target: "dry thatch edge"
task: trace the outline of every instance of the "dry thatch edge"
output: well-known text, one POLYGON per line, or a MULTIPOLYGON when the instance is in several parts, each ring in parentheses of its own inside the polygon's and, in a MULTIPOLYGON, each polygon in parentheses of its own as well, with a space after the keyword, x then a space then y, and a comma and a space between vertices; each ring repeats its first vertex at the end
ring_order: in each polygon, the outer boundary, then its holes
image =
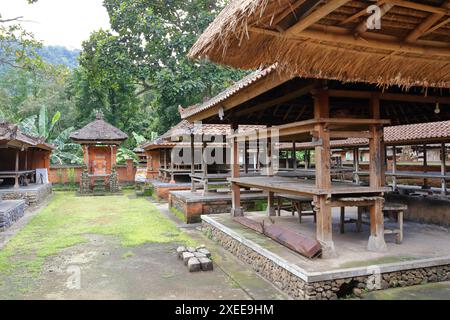
MULTIPOLYGON (((436 60, 432 61, 419 57, 409 56, 405 54, 393 54, 387 51, 384 55, 378 51, 362 48, 361 49, 338 47, 333 48, 330 44, 322 45, 322 43, 314 40, 304 40, 302 49, 297 47, 299 42, 285 39, 258 40, 259 36, 255 35, 256 40, 251 45, 258 53, 246 52, 253 57, 252 64, 244 67, 250 69, 255 69, 270 63, 283 61, 278 68, 278 72, 287 72, 293 76, 331 79, 346 82, 366 82, 386 87, 387 86, 396 85, 407 89, 413 86, 418 86, 444 88, 450 88, 450 62, 445 60, 440 61, 436 60), (321 65, 314 58, 318 49, 321 49, 321 65), (367 64, 373 65, 373 61, 380 63, 368 72, 367 64), (417 81, 423 78, 424 73, 433 75, 432 78, 417 81), (348 51, 354 52, 355 57, 348 57, 348 51), (289 53, 296 49, 296 57, 289 53), (264 55, 259 53, 264 50, 264 55)), ((200 37, 189 52, 189 58, 205 58, 219 64, 228 53, 227 49, 232 41, 238 41, 240 47, 244 32, 247 37, 252 37, 247 33, 248 25, 255 24, 255 19, 250 18, 261 8, 260 15, 266 10, 270 10, 275 4, 282 5, 285 0, 272 1, 268 0, 246 0, 230 2, 200 37), (217 48, 216 43, 220 43, 220 48, 217 48), (206 52, 212 53, 207 57, 206 52)), ((226 62, 227 64, 240 68, 239 63, 226 62)))

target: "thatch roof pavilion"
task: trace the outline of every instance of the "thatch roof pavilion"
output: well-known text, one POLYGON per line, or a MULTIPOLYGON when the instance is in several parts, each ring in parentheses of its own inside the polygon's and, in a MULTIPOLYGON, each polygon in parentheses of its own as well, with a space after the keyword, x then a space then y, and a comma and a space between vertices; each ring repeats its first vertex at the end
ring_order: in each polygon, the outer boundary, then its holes
POLYGON ((414 87, 412 86, 450 88, 450 3, 446 0, 397 1, 329 0, 232 0, 205 31, 192 48, 189 54, 191 58, 206 58, 214 62, 221 63, 239 68, 253 69, 278 63, 281 71, 302 77, 323 78, 344 81, 365 82, 382 86, 396 85, 402 87, 414 87), (365 23, 368 19, 373 22, 376 12, 381 17, 379 25, 365 23), (370 4, 378 5, 379 10, 368 13, 368 8, 370 4), (372 31, 369 27, 376 27, 372 31))

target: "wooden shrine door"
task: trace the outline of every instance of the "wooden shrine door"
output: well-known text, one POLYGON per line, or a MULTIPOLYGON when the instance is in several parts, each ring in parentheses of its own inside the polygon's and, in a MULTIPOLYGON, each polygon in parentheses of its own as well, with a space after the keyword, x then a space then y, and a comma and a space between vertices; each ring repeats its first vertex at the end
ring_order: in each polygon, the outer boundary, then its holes
POLYGON ((93 165, 93 174, 96 175, 103 175, 107 173, 107 167, 106 154, 102 152, 98 152, 94 154, 93 165))

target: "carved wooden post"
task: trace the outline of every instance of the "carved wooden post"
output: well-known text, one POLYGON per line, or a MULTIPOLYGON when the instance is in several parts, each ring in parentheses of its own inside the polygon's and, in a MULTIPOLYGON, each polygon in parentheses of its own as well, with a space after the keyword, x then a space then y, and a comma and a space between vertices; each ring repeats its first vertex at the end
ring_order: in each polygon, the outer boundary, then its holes
POLYGON ((206 149, 207 145, 206 142, 202 142, 202 158, 201 156, 202 162, 201 166, 202 168, 202 172, 203 190, 203 194, 205 194, 206 193, 208 189, 208 185, 207 174, 208 174, 207 170, 206 153, 207 155, 206 149))
POLYGON ((190 137, 190 152, 191 170, 191 190, 192 192, 196 192, 196 187, 194 179, 195 171, 195 153, 194 138, 194 134, 191 134, 190 137))
MULTIPOLYGON (((323 190, 329 190, 331 186, 330 159, 331 161, 330 146, 330 134, 324 123, 318 123, 314 129, 315 135, 314 139, 318 142, 315 148, 316 180, 316 188, 323 190)), ((317 218, 316 229, 316 237, 322 246, 322 255, 324 258, 336 256, 332 234, 332 209, 329 203, 326 195, 318 195, 314 197, 314 204, 317 218)), ((314 95, 314 115, 315 119, 324 119, 329 117, 329 99, 328 92, 323 89, 318 89, 314 95)))
MULTIPOLYGON (((424 175, 427 171, 427 165, 428 167, 427 160, 427 146, 425 143, 423 146, 423 169, 424 175)), ((428 184, 428 180, 429 179, 425 178, 423 180, 423 189, 427 189, 429 188, 428 184)))
POLYGON ((359 161, 359 149, 360 148, 356 147, 353 149, 354 165, 354 175, 355 183, 359 185, 360 184, 359 169, 360 168, 359 161))
MULTIPOLYGON (((238 142, 236 137, 231 137, 231 174, 232 178, 239 178, 240 173, 239 172, 239 157, 238 142)), ((241 207, 240 196, 240 187, 236 183, 232 182, 231 185, 232 198, 232 202, 231 215, 234 216, 243 216, 243 211, 241 207)), ((232 133, 237 126, 236 124, 232 124, 232 133)))
MULTIPOLYGON (((369 129, 370 134, 369 145, 370 160, 369 165, 369 172, 370 188, 378 188, 382 187, 382 172, 383 168, 382 161, 382 148, 381 150, 383 135, 383 130, 382 126, 376 125, 371 125, 369 129)), ((374 201, 374 203, 370 208, 370 218, 371 228, 370 226, 371 233, 368 244, 368 250, 373 251, 381 251, 386 249, 386 244, 384 238, 384 225, 382 208, 384 200, 380 196, 380 199, 374 201)), ((370 103, 370 109, 373 119, 379 119, 380 115, 380 101, 378 95, 373 95, 370 103)))
POLYGON ((17 189, 19 188, 19 173, 18 175, 19 167, 19 157, 20 149, 17 149, 16 151, 15 168, 15 181, 14 188, 17 189))
POLYGON ((397 150, 396 146, 394 146, 392 147, 393 151, 393 157, 392 170, 393 176, 392 174, 393 191, 397 191, 397 175, 396 177, 397 171, 397 157, 396 152, 397 154, 397 150))

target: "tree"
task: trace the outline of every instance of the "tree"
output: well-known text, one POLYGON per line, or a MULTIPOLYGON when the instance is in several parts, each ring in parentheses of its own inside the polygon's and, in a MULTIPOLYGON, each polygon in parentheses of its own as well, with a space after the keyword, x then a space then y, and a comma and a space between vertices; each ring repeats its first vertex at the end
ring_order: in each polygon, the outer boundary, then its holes
MULTIPOLYGON (((42 61, 39 55, 36 51, 36 49, 42 46, 42 43, 36 40, 33 34, 27 31, 21 26, 20 22, 23 17, 11 17, 5 18, 0 14, 0 67, 11 67, 29 70, 33 70, 40 67, 42 63, 42 61)), ((37 0, 28 0, 29 5, 38 1, 37 0)))
POLYGON ((144 130, 147 135, 152 131, 163 132, 179 121, 178 105, 187 106, 198 102, 217 93, 242 76, 242 72, 204 62, 190 62, 186 56, 189 49, 206 26, 210 23, 221 7, 216 0, 105 0, 104 4, 109 14, 112 31, 99 31, 92 34, 89 40, 84 43, 80 61, 79 80, 84 80, 78 86, 79 106, 86 113, 92 112, 92 108, 100 107, 106 110, 107 119, 127 132, 144 130), (142 114, 149 115, 142 118, 142 114))

